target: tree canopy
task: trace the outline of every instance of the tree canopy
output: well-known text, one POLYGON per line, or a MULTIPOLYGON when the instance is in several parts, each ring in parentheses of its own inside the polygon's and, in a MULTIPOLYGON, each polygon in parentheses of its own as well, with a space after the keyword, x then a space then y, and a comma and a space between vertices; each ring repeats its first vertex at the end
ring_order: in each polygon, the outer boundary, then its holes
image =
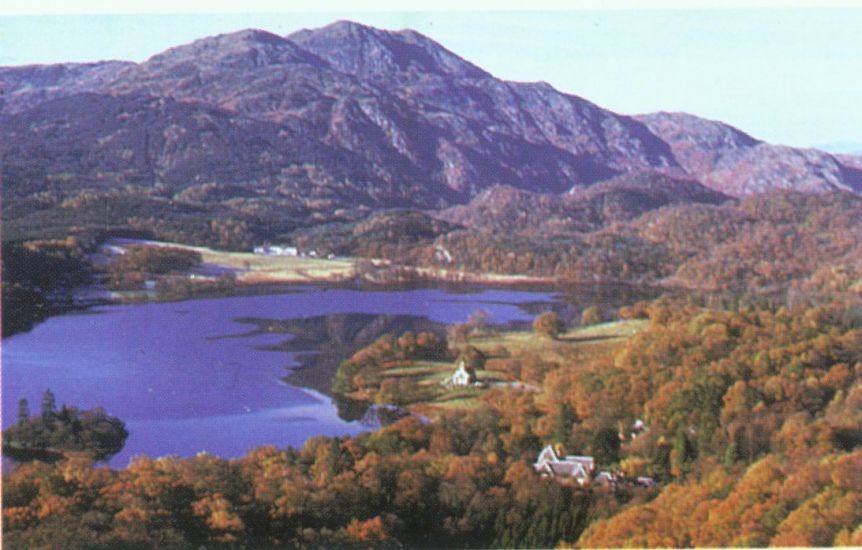
POLYGON ((96 459, 106 459, 123 449, 128 433, 123 422, 109 415, 101 408, 82 411, 66 405, 57 410, 55 396, 50 390, 45 390, 42 402, 42 415, 31 417, 26 400, 19 402, 18 422, 3 431, 3 443, 4 451, 17 460, 29 460, 35 458, 57 458, 68 452, 82 452, 90 454, 96 459))
POLYGON ((550 338, 556 338, 559 334, 565 330, 565 325, 556 312, 548 311, 536 317, 533 322, 533 330, 538 335, 550 338))

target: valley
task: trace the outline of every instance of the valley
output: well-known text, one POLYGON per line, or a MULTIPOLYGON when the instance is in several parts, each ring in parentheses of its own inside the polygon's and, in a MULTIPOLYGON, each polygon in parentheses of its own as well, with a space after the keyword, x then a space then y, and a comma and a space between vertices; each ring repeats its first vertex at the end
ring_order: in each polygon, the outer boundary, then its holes
POLYGON ((862 156, 771 144, 726 123, 680 112, 620 114, 543 82, 504 81, 415 30, 387 31, 347 20, 283 35, 250 28, 175 45, 144 60, 0 67, 0 180, 2 184, 2 429, 14 452, 3 455, 3 542, 11 548, 457 548, 861 546, 862 535, 862 156), (41 416, 28 412, 41 399, 41 416))

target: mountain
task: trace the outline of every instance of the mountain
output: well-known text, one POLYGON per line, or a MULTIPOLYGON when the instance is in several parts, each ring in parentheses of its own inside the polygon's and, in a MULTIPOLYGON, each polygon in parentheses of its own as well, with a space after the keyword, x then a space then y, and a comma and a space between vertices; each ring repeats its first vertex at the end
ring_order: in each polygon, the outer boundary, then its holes
POLYGON ((686 172, 711 188, 736 197, 758 194, 776 188, 812 192, 821 192, 840 189, 862 192, 862 171, 838 157, 815 149, 803 149, 772 145, 757 140, 737 129, 720 122, 703 119, 689 114, 660 112, 636 117, 670 145, 676 159, 686 172))
MULTIPOLYGON (((560 92, 547 84, 502 81, 414 30, 386 31, 342 20, 319 29, 303 30, 284 37, 256 29, 209 37, 169 49, 141 63, 112 62, 0 68, 0 158, 3 164, 3 194, 12 213, 31 212, 69 203, 81 194, 135 192, 181 202, 207 213, 255 224, 263 212, 272 219, 289 216, 287 226, 337 219, 360 219, 370 211, 395 207, 441 209, 465 203, 500 184, 534 194, 562 194, 629 174, 663 174, 673 179, 698 182, 720 194, 737 197, 781 187, 816 192, 838 189, 862 191, 862 167, 851 157, 769 145, 727 125, 684 114, 659 113, 634 117, 616 114, 577 96, 560 92), (216 185, 234 191, 209 193, 216 185)), ((622 186, 614 192, 638 195, 644 189, 622 186)), ((665 204, 650 194, 647 204, 665 204)))
MULTIPOLYGON (((435 207, 464 202, 483 189, 501 182, 540 192, 564 192, 574 184, 587 184, 635 169, 675 167, 669 148, 636 120, 611 113, 577 97, 559 93, 546 84, 511 83, 498 80, 429 39, 412 31, 386 32, 343 21, 317 30, 299 32, 287 38, 252 30, 206 38, 171 49, 140 64, 112 64, 113 74, 105 76, 109 66, 92 66, 68 87, 70 96, 83 90, 114 96, 152 96, 214 107, 230 116, 277 124, 280 131, 302 136, 305 151, 336 151, 329 162, 310 158, 295 162, 286 151, 296 149, 292 140, 265 161, 275 169, 276 184, 299 194, 309 180, 324 181, 335 195, 351 195, 334 201, 334 205, 406 206, 435 207), (294 178, 294 172, 306 172, 312 162, 316 177, 294 178)), ((6 71, 7 87, 16 100, 3 105, 9 117, 3 128, 30 129, 40 124, 25 112, 43 96, 54 98, 63 92, 51 81, 50 94, 20 71, 6 71)), ((194 163, 202 167, 189 181, 240 182, 242 178, 207 169, 206 151, 194 163)), ((73 173, 85 186, 102 177, 104 171, 95 166, 73 173)), ((4 152, 14 174, 23 154, 37 151, 4 152)), ((118 129, 108 124, 97 139, 109 140, 118 129)), ((49 134, 44 140, 70 141, 69 135, 49 134)), ((150 135, 162 131, 160 127, 141 128, 150 135)), ((6 130, 4 142, 14 137, 6 130)))
POLYGON ((87 173, 94 181, 125 182, 133 183, 157 181, 179 184, 196 181, 202 172, 217 180, 259 179, 271 172, 270 165, 284 162, 280 155, 285 149, 281 144, 291 139, 282 129, 270 123, 232 116, 228 113, 205 105, 180 102, 173 99, 141 95, 110 96, 88 92, 46 102, 6 120, 3 131, 7 139, 4 152, 10 160, 6 164, 7 191, 15 192, 19 181, 46 182, 65 174, 67 184, 87 173))
POLYGON ((847 154, 837 154, 836 157, 842 164, 843 166, 859 170, 862 170, 862 154, 857 154, 853 155, 847 154))
POLYGON ((388 32, 348 21, 340 21, 317 30, 302 30, 287 36, 295 43, 327 60, 332 66, 345 73, 383 83, 389 83, 395 78, 409 74, 416 78, 429 77, 433 75, 447 75, 459 78, 491 78, 490 74, 453 53, 427 37, 411 30, 388 32))
POLYGON ((135 65, 131 62, 109 61, 95 63, 44 65, 35 65, 16 67, 0 67, 0 113, 16 113, 25 111, 45 101, 103 88, 123 69, 135 65))

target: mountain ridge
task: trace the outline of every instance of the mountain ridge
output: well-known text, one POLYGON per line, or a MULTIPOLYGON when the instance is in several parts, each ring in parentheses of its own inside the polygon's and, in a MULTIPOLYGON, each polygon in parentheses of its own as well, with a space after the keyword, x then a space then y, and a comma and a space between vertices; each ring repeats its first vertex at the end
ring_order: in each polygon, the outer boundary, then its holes
POLYGON ((0 68, 0 154, 4 160, 4 190, 15 197, 50 191, 64 196, 89 189, 128 185, 167 185, 175 192, 206 182, 247 187, 267 209, 298 208, 329 218, 343 209, 405 207, 437 209, 466 203, 488 188, 506 184, 528 192, 561 194, 619 176, 647 171, 695 181, 726 196, 741 197, 780 187, 818 193, 833 190, 862 191, 862 169, 855 158, 767 144, 727 124, 682 113, 616 114, 576 95, 564 93, 543 82, 530 83, 503 81, 414 30, 389 31, 343 20, 318 29, 305 29, 283 36, 255 28, 203 38, 161 52, 140 63, 118 61, 0 68), (120 114, 137 111, 139 127, 131 130, 120 114), (173 101, 166 112, 158 101, 173 101))
POLYGON ((684 113, 659 112, 635 116, 669 144, 676 158, 687 172, 707 186, 737 197, 756 194, 765 188, 780 188, 814 192, 835 189, 862 192, 862 173, 850 163, 842 162, 840 156, 810 148, 796 148, 763 142, 730 125, 684 113))

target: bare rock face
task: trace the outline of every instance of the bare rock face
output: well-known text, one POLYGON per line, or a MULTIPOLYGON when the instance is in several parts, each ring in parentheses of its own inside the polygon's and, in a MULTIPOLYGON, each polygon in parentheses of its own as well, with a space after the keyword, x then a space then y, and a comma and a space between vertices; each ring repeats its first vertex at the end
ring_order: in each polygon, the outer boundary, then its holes
POLYGON ((788 189, 809 192, 822 192, 839 189, 862 192, 862 171, 851 160, 812 149, 803 149, 772 145, 760 141, 729 125, 683 113, 662 113, 636 116, 672 147, 675 158, 686 171, 712 189, 737 197, 757 194, 773 189, 788 189))
POLYGON ((732 127, 689 115, 662 113, 633 117, 615 114, 579 97, 559 92, 546 83, 516 83, 500 80, 423 35, 409 30, 390 32, 348 22, 339 23, 282 37, 255 29, 201 39, 166 51, 140 64, 117 62, 0 68, 0 152, 4 165, 4 191, 20 196, 45 190, 61 180, 67 189, 101 186, 165 184, 176 192, 203 183, 238 185, 258 194, 286 198, 298 206, 326 213, 339 209, 399 207, 440 208, 463 203, 500 183, 533 193, 559 194, 622 175, 649 172, 697 181, 725 195, 743 196, 778 187, 814 191, 862 188, 860 163, 817 151, 770 146, 732 127))
POLYGON ((101 89, 120 72, 125 68, 134 66, 134 63, 115 61, 79 64, 35 65, 12 67, 0 67, 0 114, 22 112, 46 101, 79 93, 101 89))

